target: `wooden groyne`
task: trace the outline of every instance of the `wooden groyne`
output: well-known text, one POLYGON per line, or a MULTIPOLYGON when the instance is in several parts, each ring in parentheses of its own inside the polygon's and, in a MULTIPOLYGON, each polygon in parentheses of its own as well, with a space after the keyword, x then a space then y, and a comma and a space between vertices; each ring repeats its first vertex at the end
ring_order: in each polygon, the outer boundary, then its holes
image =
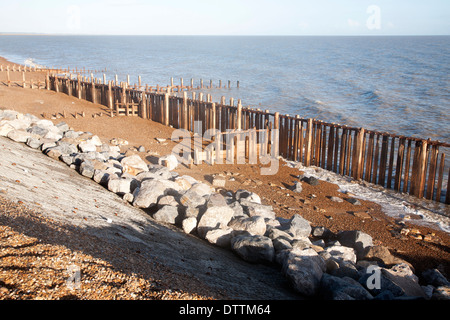
MULTIPOLYGON (((313 165, 346 176, 365 181, 417 197, 450 204, 450 167, 448 163, 450 144, 442 142, 375 131, 312 119, 306 119, 299 116, 284 115, 266 110, 243 107, 240 100, 235 101, 232 97, 228 102, 223 96, 219 102, 212 102, 209 94, 194 91, 193 84, 185 86, 182 79, 180 85, 174 85, 173 81, 167 86, 151 86, 139 84, 130 87, 129 82, 106 81, 105 75, 103 79, 87 78, 79 74, 75 77, 71 75, 61 76, 48 72, 45 82, 45 89, 60 92, 106 106, 109 110, 111 116, 136 116, 158 122, 177 129, 184 129, 204 135, 207 130, 215 129, 222 133, 232 130, 278 131, 276 145, 272 145, 273 141, 265 140, 267 150, 277 146, 280 155, 286 159, 300 162, 307 166, 313 165), (194 127, 198 120, 201 124, 201 128, 194 127)), ((202 82, 196 89, 206 89, 212 87, 204 86, 202 82)), ((247 140, 246 153, 251 150, 247 140)), ((262 143, 256 138, 253 143, 262 143)))

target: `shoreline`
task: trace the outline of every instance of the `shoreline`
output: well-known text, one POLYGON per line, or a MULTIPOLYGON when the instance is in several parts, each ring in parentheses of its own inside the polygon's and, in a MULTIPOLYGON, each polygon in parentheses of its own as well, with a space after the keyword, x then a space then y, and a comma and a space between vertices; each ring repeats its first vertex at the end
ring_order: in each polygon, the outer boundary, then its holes
MULTIPOLYGON (((334 231, 343 230, 362 230, 372 235, 375 240, 386 245, 394 252, 402 256, 410 256, 416 265, 423 265, 420 270, 437 263, 427 260, 428 254, 424 241, 412 238, 400 239, 393 236, 393 232, 401 219, 388 216, 378 203, 362 199, 362 206, 358 208, 345 201, 341 204, 331 203, 328 198, 332 196, 346 197, 346 193, 340 192, 337 184, 322 179, 319 186, 315 187, 304 184, 304 193, 296 195, 289 188, 301 173, 310 170, 315 171, 314 167, 306 168, 290 168, 285 161, 281 161, 279 174, 273 177, 264 177, 258 174, 257 166, 247 164, 243 165, 220 165, 210 166, 203 164, 192 168, 182 167, 176 170, 181 174, 187 174, 210 183, 212 175, 223 174, 227 177, 226 189, 232 191, 248 188, 261 196, 265 204, 272 204, 278 217, 289 218, 295 213, 302 215, 316 226, 324 225, 334 231), (414 249, 421 253, 415 256, 414 249)), ((62 109, 72 116, 74 112, 86 112, 86 118, 70 116, 66 119, 59 119, 55 121, 64 121, 78 130, 93 132, 103 139, 123 138, 129 141, 129 146, 123 150, 134 152, 141 145, 152 153, 147 152, 147 157, 163 156, 170 153, 175 143, 169 140, 173 129, 149 120, 130 117, 92 117, 105 107, 71 97, 64 94, 43 90, 36 90, 17 88, 7 88, 0 84, 0 108, 16 110, 23 113, 30 113, 42 118, 41 113, 58 114, 62 109), (154 140, 161 137, 167 140, 164 144, 154 140)), ((450 235, 442 230, 434 231, 447 248, 450 243, 450 235)), ((425 235, 433 230, 425 226, 418 226, 425 235)), ((412 219, 404 222, 415 227, 413 214, 412 219)), ((450 270, 448 257, 445 270, 450 270)), ((441 258, 445 257, 445 249, 441 258)))

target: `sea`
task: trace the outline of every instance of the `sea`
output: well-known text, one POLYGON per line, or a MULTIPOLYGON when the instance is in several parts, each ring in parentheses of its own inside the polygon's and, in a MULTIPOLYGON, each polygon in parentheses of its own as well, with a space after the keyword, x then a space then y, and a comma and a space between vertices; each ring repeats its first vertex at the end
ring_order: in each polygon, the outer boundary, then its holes
POLYGON ((212 81, 214 88, 208 91, 217 103, 223 95, 227 98, 241 99, 243 106, 337 123, 408 136, 450 142, 450 36, 339 36, 335 37, 295 36, 0 36, 0 55, 14 62, 40 65, 49 67, 80 68, 96 71, 95 75, 101 78, 104 72, 110 81, 118 77, 119 81, 126 81, 128 75, 132 84, 137 82, 140 75, 144 85, 169 85, 172 77, 176 86, 182 77, 185 85, 194 79, 194 86, 199 86, 202 78, 205 87, 212 81), (223 87, 218 89, 220 79, 223 87))
MULTIPOLYGON (((137 83, 139 75, 143 84, 164 86, 170 84, 172 78, 176 86, 183 79, 185 85, 189 85, 192 78, 195 86, 199 86, 202 79, 205 87, 213 83, 213 87, 202 91, 212 94, 212 101, 220 101, 221 97, 241 99, 243 106, 320 120, 389 133, 434 140, 450 143, 450 36, 174 36, 108 36, 44 35, 2 35, 0 39, 0 56, 17 63, 40 66, 90 70, 99 78, 106 76, 108 80, 126 81, 129 76, 131 84, 137 83)), ((449 216, 448 206, 433 209, 441 215, 449 216)), ((443 226, 445 230, 450 230, 450 224, 447 219, 443 226)), ((450 147, 444 151, 450 156, 450 147)), ((404 206, 401 210, 409 212, 404 206)))

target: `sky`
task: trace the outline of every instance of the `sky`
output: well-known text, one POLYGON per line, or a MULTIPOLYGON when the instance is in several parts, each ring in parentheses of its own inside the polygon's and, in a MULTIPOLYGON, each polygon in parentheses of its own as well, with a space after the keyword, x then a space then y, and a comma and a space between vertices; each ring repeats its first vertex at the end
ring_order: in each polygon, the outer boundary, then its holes
POLYGON ((219 0, 175 0, 169 1, 157 0, 79 0, 75 1, 53 0, 0 0, 0 33, 37 33, 99 35, 450 35, 450 0, 219 0))

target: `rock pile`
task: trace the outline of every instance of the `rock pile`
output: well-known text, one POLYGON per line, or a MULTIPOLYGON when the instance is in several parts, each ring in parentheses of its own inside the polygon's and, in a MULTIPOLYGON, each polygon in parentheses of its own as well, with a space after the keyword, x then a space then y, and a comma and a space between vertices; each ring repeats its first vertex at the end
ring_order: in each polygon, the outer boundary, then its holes
MULTIPOLYGON (((106 144, 91 133, 75 131, 63 122, 54 125, 51 121, 40 119, 32 115, 9 110, 0 110, 0 134, 18 142, 26 143, 29 147, 40 150, 48 156, 62 161, 82 175, 93 180, 120 196, 134 206, 147 211, 155 220, 180 227, 185 233, 195 235, 217 246, 231 250, 244 260, 253 263, 277 264, 294 289, 306 297, 346 300, 385 299, 450 299, 450 284, 438 270, 427 270, 419 280, 410 264, 393 256, 386 247, 373 245, 371 236, 359 230, 343 231, 336 234, 321 226, 314 227, 297 213, 290 219, 277 218, 272 207, 262 203, 258 195, 247 190, 242 190, 232 193, 222 189, 218 190, 211 186, 186 175, 181 176, 173 171, 177 166, 176 157, 170 155, 161 158, 158 165, 147 164, 136 154, 120 153, 120 145, 127 145, 126 141, 116 138, 106 144)), ((297 183, 295 190, 301 193, 301 183, 297 183)), ((318 182, 304 179, 308 184, 318 182)))

